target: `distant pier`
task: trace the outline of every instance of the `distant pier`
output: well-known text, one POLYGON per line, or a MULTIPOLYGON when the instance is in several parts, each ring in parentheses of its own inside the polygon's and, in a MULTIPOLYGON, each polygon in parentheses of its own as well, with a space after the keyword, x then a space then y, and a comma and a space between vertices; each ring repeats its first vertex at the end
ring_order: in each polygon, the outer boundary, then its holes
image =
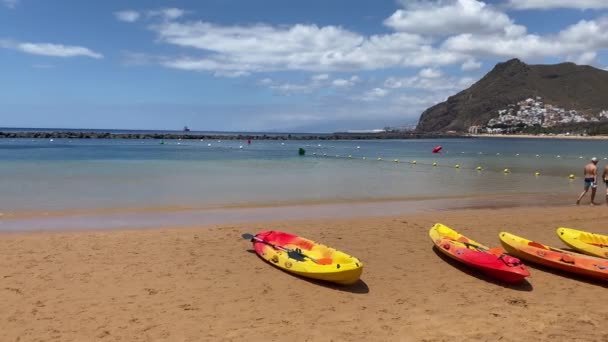
POLYGON ((199 134, 190 132, 162 133, 121 133, 99 132, 57 131, 45 131, 41 132, 29 131, 20 132, 12 131, 13 132, 0 131, 0 139, 4 138, 15 139, 130 139, 181 139, 186 140, 190 139, 195 140, 269 140, 363 140, 386 139, 423 139, 446 138, 471 138, 471 136, 459 134, 426 133, 404 132, 388 132, 358 133, 340 132, 328 134, 288 134, 290 133, 278 134, 271 133, 265 134, 215 134, 211 133, 199 134))

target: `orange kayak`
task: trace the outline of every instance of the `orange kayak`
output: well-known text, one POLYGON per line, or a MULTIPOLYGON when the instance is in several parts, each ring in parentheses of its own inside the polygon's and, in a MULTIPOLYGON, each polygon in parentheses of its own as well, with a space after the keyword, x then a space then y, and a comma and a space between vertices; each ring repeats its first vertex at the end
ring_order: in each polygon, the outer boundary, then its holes
POLYGON ((581 275, 592 278, 608 281, 608 260, 567 251, 541 244, 503 231, 499 236, 502 245, 509 253, 526 260, 552 268, 581 275))

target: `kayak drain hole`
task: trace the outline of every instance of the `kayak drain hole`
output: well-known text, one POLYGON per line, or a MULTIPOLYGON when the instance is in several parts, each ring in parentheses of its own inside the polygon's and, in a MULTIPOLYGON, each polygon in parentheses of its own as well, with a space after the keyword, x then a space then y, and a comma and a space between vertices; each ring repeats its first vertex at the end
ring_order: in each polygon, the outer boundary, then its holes
POLYGON ((356 267, 359 267, 359 265, 360 264, 356 263, 356 267))
POLYGON ((338 270, 340 268, 340 264, 339 264, 336 265, 338 270))

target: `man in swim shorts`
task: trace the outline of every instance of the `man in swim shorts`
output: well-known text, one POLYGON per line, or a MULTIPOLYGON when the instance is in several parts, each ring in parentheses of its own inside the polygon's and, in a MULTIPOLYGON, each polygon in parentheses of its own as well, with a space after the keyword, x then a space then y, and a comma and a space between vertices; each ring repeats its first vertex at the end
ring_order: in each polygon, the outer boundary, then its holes
POLYGON ((608 165, 606 165, 603 172, 602 177, 603 180, 606 186, 606 197, 605 195, 606 201, 607 206, 608 204, 608 165))
POLYGON ((594 200, 597 188, 597 166, 598 160, 596 157, 592 157, 590 162, 585 166, 584 171, 584 191, 580 195, 576 203, 578 206, 581 200, 591 187, 592 190, 591 195, 591 205, 597 205, 594 200))

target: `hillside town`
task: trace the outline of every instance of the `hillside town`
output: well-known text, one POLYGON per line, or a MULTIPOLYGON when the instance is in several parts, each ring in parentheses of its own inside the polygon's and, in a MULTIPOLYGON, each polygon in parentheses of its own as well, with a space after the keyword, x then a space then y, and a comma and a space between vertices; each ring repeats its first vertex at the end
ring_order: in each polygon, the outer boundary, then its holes
POLYGON ((595 122, 608 120, 608 110, 604 110, 596 116, 582 113, 572 109, 568 110, 554 105, 543 102, 541 97, 531 97, 516 104, 510 104, 504 109, 498 110, 498 117, 490 119, 485 127, 481 126, 471 126, 468 133, 501 133, 514 131, 519 128, 535 126, 539 127, 548 128, 563 124, 595 122))

